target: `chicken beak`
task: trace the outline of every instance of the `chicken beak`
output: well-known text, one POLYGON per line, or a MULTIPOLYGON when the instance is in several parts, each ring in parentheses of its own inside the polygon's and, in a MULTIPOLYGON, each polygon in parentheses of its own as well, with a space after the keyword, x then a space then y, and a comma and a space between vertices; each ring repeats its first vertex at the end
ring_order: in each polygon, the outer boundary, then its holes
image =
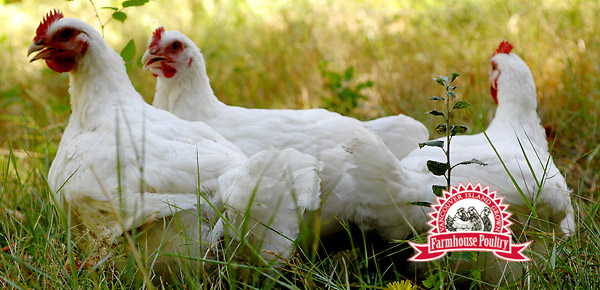
POLYGON ((30 58, 30 62, 32 62, 41 59, 46 59, 50 57, 52 52, 52 49, 43 45, 38 45, 34 43, 32 43, 29 48, 27 53, 27 57, 29 57, 32 53, 36 52, 41 51, 31 59, 30 58))
POLYGON ((161 61, 169 59, 165 57, 157 54, 155 53, 157 52, 152 52, 149 48, 144 54, 142 58, 142 63, 144 64, 143 69, 149 69, 153 67, 153 64, 157 64, 159 65, 161 61))
POLYGON ((148 62, 152 57, 152 55, 149 50, 146 50, 142 58, 142 62, 144 65, 143 64, 143 69, 148 69, 148 62))

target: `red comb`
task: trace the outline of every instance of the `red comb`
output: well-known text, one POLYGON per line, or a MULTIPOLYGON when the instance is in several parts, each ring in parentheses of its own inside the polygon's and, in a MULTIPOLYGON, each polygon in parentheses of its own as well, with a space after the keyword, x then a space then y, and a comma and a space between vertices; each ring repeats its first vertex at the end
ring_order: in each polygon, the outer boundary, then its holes
POLYGON ((496 49, 496 53, 503 53, 508 54, 512 51, 513 47, 508 41, 502 41, 499 46, 497 50, 496 49))
POLYGON ((44 37, 50 25, 54 22, 64 17, 64 16, 61 11, 57 10, 58 9, 53 9, 47 13, 43 19, 40 23, 36 31, 36 35, 34 39, 36 43, 40 38, 44 37))
POLYGON ((149 46, 150 47, 154 47, 158 46, 162 36, 162 34, 165 30, 165 28, 161 26, 154 30, 152 37, 152 40, 149 46))

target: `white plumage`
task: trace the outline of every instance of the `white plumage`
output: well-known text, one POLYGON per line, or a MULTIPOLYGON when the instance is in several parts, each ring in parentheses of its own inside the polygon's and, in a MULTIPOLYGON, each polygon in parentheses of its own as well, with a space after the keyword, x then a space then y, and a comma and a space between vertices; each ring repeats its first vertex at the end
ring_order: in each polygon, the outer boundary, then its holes
POLYGON ((280 110, 250 109, 227 105, 219 101, 212 90, 206 70, 204 57, 195 43, 178 31, 166 31, 161 27, 155 31, 143 59, 146 68, 150 69, 158 78, 154 106, 171 112, 184 119, 193 121, 201 120, 213 127, 247 154, 251 154, 263 149, 270 145, 278 147, 294 147, 299 148, 303 146, 328 148, 340 140, 345 132, 336 132, 336 126, 350 126, 349 130, 362 125, 380 137, 398 160, 417 147, 418 143, 428 140, 429 133, 423 124, 405 115, 388 116, 369 121, 363 122, 322 109, 300 110, 280 110), (325 139, 321 137, 328 137, 324 140, 311 145, 316 140, 325 139), (341 137, 332 136, 326 134, 342 135, 341 137))
MULTIPOLYGON (((147 232, 137 241, 152 250, 161 248, 162 252, 204 255, 223 234, 222 229, 210 229, 218 217, 212 206, 220 208, 224 199, 232 204, 225 207, 226 215, 233 217, 239 213, 231 209, 244 210, 250 195, 257 195, 247 215, 250 219, 260 221, 287 234, 288 240, 265 241, 263 249, 285 256, 291 253, 299 222, 297 213, 309 209, 314 209, 319 202, 318 174, 322 166, 315 158, 294 150, 277 151, 272 149, 261 152, 249 159, 235 146, 204 123, 184 121, 167 112, 146 104, 130 83, 122 58, 109 47, 99 33, 91 26, 77 19, 62 17, 62 13, 53 10, 41 23, 29 53, 40 51, 32 60, 44 59, 51 68, 62 72, 69 71, 72 113, 48 175, 48 182, 57 199, 72 215, 72 224, 83 245, 89 247, 105 247, 116 243, 124 232, 143 226, 147 232), (290 200, 297 195, 299 203, 288 202, 277 214, 288 217, 284 221, 264 219, 274 208, 262 208, 258 203, 266 198, 290 200), (198 215, 203 217, 200 225, 198 215)), ((173 263, 166 256, 160 263, 173 263)), ((272 234, 266 233, 268 240, 272 234)))
MULTIPOLYGON (((569 233, 574 230, 574 217, 570 197, 570 191, 563 177, 555 165, 549 152, 545 133, 536 110, 537 105, 535 84, 531 72, 523 60, 515 54, 510 52, 512 46, 504 41, 491 60, 492 68, 490 79, 492 95, 498 104, 495 117, 485 131, 489 141, 483 133, 467 136, 456 136, 452 139, 450 151, 452 164, 476 158, 488 165, 484 167, 474 165, 458 166, 452 170, 452 184, 457 185, 459 181, 465 184, 469 181, 478 182, 485 186, 489 184, 493 190, 498 190, 499 194, 505 197, 504 202, 510 205, 509 210, 520 222, 525 222, 530 213, 529 209, 500 161, 502 160, 531 205, 533 205, 540 219, 530 221, 534 227, 541 226, 545 230, 552 230, 541 225, 548 220, 561 231, 569 233)), ((425 147, 412 152, 400 163, 406 168, 420 175, 427 173, 426 160, 446 161, 446 157, 439 148, 425 147)), ((437 184, 444 185, 445 179, 431 175, 427 185, 437 184)))
POLYGON ((423 142, 429 138, 429 134, 427 128, 421 123, 412 118, 405 115, 400 114, 398 115, 383 117, 368 121, 362 123, 365 127, 379 136, 385 144, 398 160, 401 160, 413 150, 415 149, 416 144, 423 142))
MULTIPOLYGON (((306 210, 317 210, 320 205, 320 200, 314 196, 319 190, 320 179, 315 177, 315 168, 322 171, 322 163, 315 164, 315 158, 310 158, 294 149, 287 149, 280 151, 272 149, 256 153, 243 167, 230 170, 218 180, 224 196, 223 201, 227 209, 226 216, 233 226, 228 229, 229 234, 238 240, 242 236, 249 240, 254 246, 263 242, 263 247, 285 258, 290 256, 293 249, 293 244, 289 237, 297 237, 300 230, 300 219, 304 214, 306 210), (281 194, 290 190, 292 194, 281 194), (287 158, 279 158, 280 153, 287 158)), ((273 258, 269 252, 260 252, 263 256, 269 260, 273 258)))
MULTIPOLYGON (((337 224, 335 217, 349 220, 367 229, 376 229, 386 238, 401 239, 410 235, 412 225, 423 230, 427 219, 420 207, 405 205, 410 201, 433 200, 433 194, 412 191, 395 155, 401 157, 428 138, 428 132, 422 124, 406 116, 395 116, 363 123, 355 119, 322 109, 302 110, 282 110, 250 109, 227 105, 219 101, 214 94, 207 75, 203 56, 195 44, 184 35, 176 31, 169 31, 159 28, 154 33, 143 59, 145 66, 158 76, 156 93, 153 106, 167 110, 184 119, 191 120, 202 120, 215 129, 247 154, 253 154, 271 146, 278 148, 294 148, 316 157, 326 163, 321 174, 323 198, 322 215, 331 227, 337 224), (377 136, 372 132, 377 132, 384 141, 377 136)), ((332 232, 333 228, 326 225, 323 229, 323 235, 332 232)))

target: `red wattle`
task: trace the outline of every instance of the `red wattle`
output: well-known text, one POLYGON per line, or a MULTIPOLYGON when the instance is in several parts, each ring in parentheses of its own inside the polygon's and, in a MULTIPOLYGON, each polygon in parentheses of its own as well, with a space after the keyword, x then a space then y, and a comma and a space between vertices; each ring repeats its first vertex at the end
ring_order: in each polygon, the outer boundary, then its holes
POLYGON ((165 64, 163 64, 161 69, 163 74, 166 78, 171 78, 176 74, 177 70, 173 67, 169 66, 165 64))
MULTIPOLYGON (((51 55, 47 58, 45 58, 47 64, 49 68, 57 72, 61 73, 70 71, 75 67, 76 63, 76 55, 75 57, 76 52, 72 51, 53 51, 51 55)), ((82 49, 82 53, 84 53, 88 45, 84 45, 82 49)))
POLYGON ((490 91, 491 95, 494 100, 496 104, 498 104, 497 95, 497 79, 495 79, 493 83, 490 87, 490 91))
POLYGON ((46 62, 47 66, 51 69, 59 73, 67 72, 71 71, 74 67, 76 63, 74 61, 58 62, 48 59, 46 62))

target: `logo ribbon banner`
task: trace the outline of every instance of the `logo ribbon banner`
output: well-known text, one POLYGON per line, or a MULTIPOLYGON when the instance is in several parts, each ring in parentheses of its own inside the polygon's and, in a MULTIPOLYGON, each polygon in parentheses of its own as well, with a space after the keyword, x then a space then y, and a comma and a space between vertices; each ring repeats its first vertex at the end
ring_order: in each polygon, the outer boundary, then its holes
POLYGON ((470 181, 464 186, 461 182, 457 187, 451 186, 449 191, 443 191, 443 197, 437 197, 437 203, 431 206, 433 211, 428 214, 432 218, 428 223, 431 227, 426 244, 408 243, 418 252, 408 260, 418 262, 437 260, 448 252, 455 251, 482 251, 493 252, 496 257, 510 261, 521 262, 531 260, 522 253, 532 242, 531 241, 521 244, 512 244, 512 233, 509 228, 512 223, 509 219, 511 213, 507 212, 508 205, 503 203, 503 196, 497 196, 497 191, 491 191, 489 186, 482 187, 480 183, 473 185, 470 181))
POLYGON ((446 233, 435 235, 428 235, 428 244, 420 244, 408 242, 418 253, 408 260, 417 262, 426 261, 430 261, 441 258, 449 251, 486 251, 493 252, 497 257, 511 261, 529 261, 530 259, 522 253, 525 248, 531 244, 531 241, 523 244, 512 244, 511 236, 495 233, 477 233, 469 232, 465 233, 446 233))

